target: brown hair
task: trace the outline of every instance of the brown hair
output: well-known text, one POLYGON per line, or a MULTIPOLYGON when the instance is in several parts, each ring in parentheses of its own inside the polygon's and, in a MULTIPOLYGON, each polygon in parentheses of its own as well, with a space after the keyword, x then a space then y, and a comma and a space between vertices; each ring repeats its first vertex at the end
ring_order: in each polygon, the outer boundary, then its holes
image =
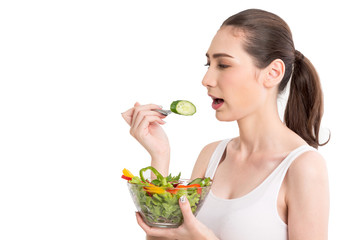
POLYGON ((295 49, 290 29, 284 20, 272 13, 257 9, 249 9, 236 14, 225 20, 222 26, 233 26, 241 30, 245 35, 243 48, 253 59, 257 67, 261 69, 266 68, 274 59, 281 59, 285 65, 285 71, 284 76, 279 85, 279 94, 284 90, 291 78, 290 90, 284 116, 284 120, 286 125, 306 141, 310 145, 316 148, 326 144, 329 140, 321 145, 319 141, 319 132, 321 120, 323 112, 323 97, 319 77, 312 63, 302 54, 295 49))

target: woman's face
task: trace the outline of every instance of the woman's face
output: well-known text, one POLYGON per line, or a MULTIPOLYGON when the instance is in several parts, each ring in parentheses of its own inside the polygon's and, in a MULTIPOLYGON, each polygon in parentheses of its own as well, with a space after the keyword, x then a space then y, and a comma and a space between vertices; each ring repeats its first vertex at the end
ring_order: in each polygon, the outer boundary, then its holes
POLYGON ((266 91, 262 83, 262 71, 255 66, 251 57, 246 53, 242 47, 242 40, 245 38, 241 31, 237 30, 230 26, 226 26, 221 28, 217 33, 213 39, 206 55, 207 59, 208 70, 203 79, 202 83, 208 90, 209 96, 213 99, 212 106, 216 111, 216 116, 218 120, 227 121, 239 120, 256 112, 259 111, 265 100, 266 96, 266 91))

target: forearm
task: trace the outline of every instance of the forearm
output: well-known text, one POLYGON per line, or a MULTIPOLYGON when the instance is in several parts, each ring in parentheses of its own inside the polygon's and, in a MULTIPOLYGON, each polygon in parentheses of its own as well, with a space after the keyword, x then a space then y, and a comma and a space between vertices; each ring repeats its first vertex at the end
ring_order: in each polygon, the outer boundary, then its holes
POLYGON ((170 240, 172 239, 162 237, 158 237, 148 236, 147 234, 146 239, 147 240, 170 240))

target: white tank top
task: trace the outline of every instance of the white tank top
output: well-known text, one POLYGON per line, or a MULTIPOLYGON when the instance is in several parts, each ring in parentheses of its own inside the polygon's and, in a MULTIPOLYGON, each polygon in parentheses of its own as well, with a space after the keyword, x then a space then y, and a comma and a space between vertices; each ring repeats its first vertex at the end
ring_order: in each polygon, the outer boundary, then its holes
MULTIPOLYGON (((197 215, 197 219, 210 228, 219 239, 224 240, 288 240, 287 229, 287 224, 283 222, 278 214, 277 207, 277 200, 279 191, 287 171, 291 164, 298 156, 307 151, 317 151, 316 149, 307 145, 303 145, 292 151, 266 179, 262 183, 249 193, 239 198, 233 199, 223 199, 214 195, 211 190, 204 202, 204 203, 197 215)), ((232 139, 227 139, 219 143, 210 160, 205 176, 213 179, 216 170, 228 143, 232 139)))

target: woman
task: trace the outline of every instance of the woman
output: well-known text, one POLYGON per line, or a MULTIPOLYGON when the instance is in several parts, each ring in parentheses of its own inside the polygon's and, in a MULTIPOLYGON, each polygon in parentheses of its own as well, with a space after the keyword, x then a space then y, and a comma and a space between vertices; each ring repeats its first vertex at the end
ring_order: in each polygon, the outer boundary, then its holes
MULTIPOLYGON (((166 239, 272 239, 276 240, 293 239, 327 239, 327 232, 329 204, 328 179, 325 161, 316 150, 319 145, 319 130, 323 109, 322 94, 319 78, 311 62, 295 49, 290 30, 286 23, 276 15, 262 10, 251 9, 239 13, 227 19, 216 34, 206 54, 208 70, 202 82, 212 100, 212 106, 216 113, 216 118, 221 121, 237 121, 239 129, 239 137, 208 144, 201 152, 193 169, 192 178, 208 176, 214 179, 212 189, 197 217, 193 216, 186 198, 181 198, 179 204, 184 216, 184 222, 178 229, 160 229, 147 226, 137 213, 137 221, 151 240, 160 237, 166 239), (277 106, 277 96, 284 90, 291 77, 290 90, 283 123, 279 116, 277 106)), ((152 157, 152 165, 161 171, 164 175, 168 174, 170 148, 166 135, 160 125, 164 124, 162 115, 152 110, 160 108, 156 105, 136 105, 122 115, 131 126, 130 133, 142 144, 152 157)))

